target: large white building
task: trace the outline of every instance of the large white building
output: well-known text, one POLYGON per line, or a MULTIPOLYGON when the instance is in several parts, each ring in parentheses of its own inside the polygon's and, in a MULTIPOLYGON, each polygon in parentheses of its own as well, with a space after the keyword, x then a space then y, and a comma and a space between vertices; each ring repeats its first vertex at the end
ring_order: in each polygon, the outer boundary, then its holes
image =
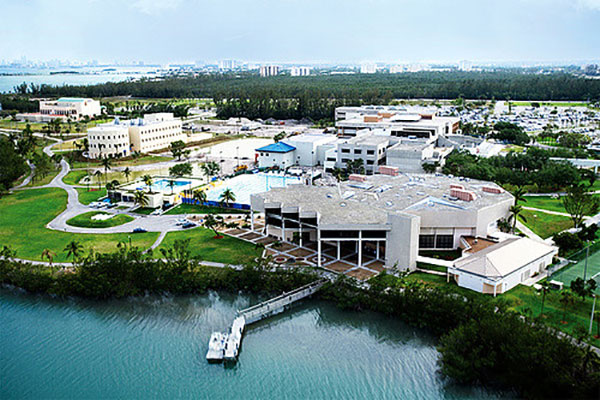
POLYGON ((264 65, 266 66, 261 66, 259 72, 261 77, 265 77, 274 76, 278 75, 280 71, 280 67, 276 65, 264 65))
POLYGON ((302 246, 318 248, 318 266, 333 259, 360 266, 378 261, 389 267, 396 266, 401 269, 416 269, 418 250, 446 250, 460 248, 465 237, 485 237, 497 231, 497 222, 508 215, 515 198, 494 183, 435 175, 411 175, 403 174, 396 176, 379 175, 369 176, 356 176, 336 186, 316 186, 292 185, 286 188, 274 188, 267 192, 251 196, 252 210, 265 213, 264 233, 288 242, 298 237, 302 246))
POLYGON ((89 158, 99 158, 110 155, 127 156, 134 152, 146 153, 167 148, 173 141, 187 141, 187 135, 183 132, 181 120, 173 117, 172 113, 145 114, 144 118, 122 121, 115 119, 113 123, 102 124, 88 130, 89 158))
POLYGON ((310 74, 310 67, 306 67, 302 66, 303 67, 292 67, 291 70, 291 76, 309 76, 310 74))
POLYGON ((101 115, 101 107, 99 101, 88 98, 59 98, 58 100, 40 101, 40 109, 38 113, 29 113, 17 114, 17 119, 36 122, 47 122, 57 118, 64 119, 70 119, 76 121, 80 120, 85 117, 90 118, 101 115))

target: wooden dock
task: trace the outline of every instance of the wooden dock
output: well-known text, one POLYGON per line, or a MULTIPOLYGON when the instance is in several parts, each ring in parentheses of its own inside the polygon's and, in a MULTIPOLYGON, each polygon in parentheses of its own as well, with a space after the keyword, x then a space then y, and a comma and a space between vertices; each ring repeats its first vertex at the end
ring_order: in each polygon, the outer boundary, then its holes
POLYGON ((232 326, 226 336, 225 350, 222 354, 223 359, 229 361, 233 361, 237 359, 240 347, 244 329, 248 325, 266 318, 280 313, 284 311, 286 307, 297 301, 312 295, 322 287, 327 281, 326 279, 321 279, 283 294, 248 308, 237 311, 237 315, 233 322, 232 326))

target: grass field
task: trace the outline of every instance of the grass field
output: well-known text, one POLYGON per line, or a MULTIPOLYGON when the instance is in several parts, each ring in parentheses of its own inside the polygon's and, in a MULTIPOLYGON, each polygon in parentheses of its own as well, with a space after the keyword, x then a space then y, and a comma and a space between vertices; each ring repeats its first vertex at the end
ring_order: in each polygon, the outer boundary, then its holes
POLYGON ((121 225, 134 220, 134 218, 128 215, 124 214, 119 214, 115 215, 111 218, 104 220, 93 220, 92 217, 96 215, 110 215, 112 214, 101 211, 91 211, 76 216, 70 219, 66 223, 69 225, 78 227, 91 228, 106 228, 121 225))
MULTIPOLYGON (((584 102, 537 102, 540 106, 555 107, 590 107, 590 103, 584 102)), ((531 107, 531 101, 511 101, 512 106, 520 106, 531 107)), ((505 101, 505 105, 507 105, 506 103, 505 101)))
MULTIPOLYGON (((544 317, 542 317, 544 323, 560 330, 572 336, 577 336, 576 331, 577 326, 589 328, 589 322, 593 300, 589 297, 582 301, 580 297, 576 297, 575 303, 568 306, 566 310, 566 315, 563 322, 563 305, 560 301, 561 296, 559 291, 550 291, 546 296, 544 307, 544 317)), ((498 298, 509 301, 509 307, 520 313, 537 317, 541 314, 542 295, 533 288, 527 286, 519 285, 498 298)), ((587 342, 596 346, 600 346, 600 339, 591 338, 587 342)), ((593 332, 596 332, 597 326, 597 322, 595 322, 593 332)))
POLYGON ((166 212, 165 214, 173 215, 184 214, 243 214, 249 212, 246 210, 242 210, 232 209, 217 207, 207 206, 203 206, 187 204, 181 204, 166 212))
POLYGON ((134 213, 142 215, 148 215, 152 213, 152 212, 156 210, 156 208, 142 207, 140 207, 133 211, 134 213))
POLYGON ((525 196, 526 201, 520 203, 522 206, 542 209, 552 211, 566 213, 566 211, 560 198, 553 198, 549 196, 525 196))
POLYGON ((93 202, 98 200, 98 199, 106 196, 107 194, 106 188, 102 188, 101 190, 98 190, 97 186, 93 186, 89 188, 97 190, 94 190, 88 191, 87 188, 76 188, 79 195, 79 200, 82 204, 87 205, 93 202))
POLYGON ((177 239, 191 239, 190 248, 193 256, 199 256, 202 260, 232 264, 242 264, 251 262, 262 254, 262 250, 258 249, 254 244, 225 235, 222 239, 215 239, 213 231, 200 227, 189 230, 173 232, 168 233, 158 249, 160 249, 172 246, 177 239))
MULTIPOLYGON (((118 242, 128 240, 128 233, 116 234, 75 234, 47 229, 45 225, 66 208, 67 200, 67 195, 64 190, 57 188, 43 188, 16 192, 10 195, 0 198, 0 239, 3 245, 11 246, 17 253, 17 257, 33 260, 41 260, 41 254, 44 249, 50 249, 58 255, 54 258, 56 262, 67 261, 66 254, 63 250, 68 243, 73 240, 80 242, 86 252, 91 249, 106 252, 115 250, 118 242)), ((157 237, 159 233, 144 233, 131 235, 132 244, 142 249, 150 247, 157 237)))
POLYGON ((24 187, 33 187, 42 186, 48 184, 57 176, 60 171, 60 168, 56 168, 48 173, 46 176, 42 177, 37 176, 37 175, 34 170, 34 174, 33 179, 24 187))
MULTIPOLYGON (((154 169, 138 171, 131 171, 131 174, 129 178, 129 182, 133 181, 144 175, 149 175, 153 176, 160 175, 168 175, 168 168, 164 168, 154 169)), ((100 182, 104 187, 105 181, 109 182, 113 180, 117 180, 122 184, 127 182, 126 178, 121 171, 115 171, 109 170, 107 175, 104 175, 104 171, 102 170, 102 175, 100 178, 100 182)), ((97 177, 92 174, 91 180, 92 184, 98 186, 97 177)))
POLYGON ((544 239, 548 238, 562 231, 573 227, 573 223, 569 217, 550 214, 539 211, 523 210, 520 215, 519 220, 535 233, 544 239), (524 221, 521 216, 525 218, 524 221))
POLYGON ((88 171, 86 170, 73 170, 75 171, 71 171, 65 176, 62 179, 65 184, 72 185, 79 185, 81 180, 82 179, 87 175, 88 171))
MULTIPOLYGON (((125 160, 118 160, 113 161, 112 166, 117 167, 145 165, 160 162, 169 161, 174 159, 169 156, 145 155, 135 159, 125 160)), ((76 161, 70 166, 75 169, 82 168, 101 168, 101 163, 97 160, 91 160, 88 162, 76 161)))

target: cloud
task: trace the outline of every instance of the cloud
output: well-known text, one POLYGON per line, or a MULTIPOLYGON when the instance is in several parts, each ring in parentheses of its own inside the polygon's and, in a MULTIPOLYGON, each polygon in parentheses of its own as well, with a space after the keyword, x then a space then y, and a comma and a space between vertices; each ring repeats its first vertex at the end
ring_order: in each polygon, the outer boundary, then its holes
POLYGON ((183 0, 136 0, 131 3, 130 7, 138 10, 143 13, 150 15, 158 15, 165 11, 172 10, 178 8, 182 1, 183 0))

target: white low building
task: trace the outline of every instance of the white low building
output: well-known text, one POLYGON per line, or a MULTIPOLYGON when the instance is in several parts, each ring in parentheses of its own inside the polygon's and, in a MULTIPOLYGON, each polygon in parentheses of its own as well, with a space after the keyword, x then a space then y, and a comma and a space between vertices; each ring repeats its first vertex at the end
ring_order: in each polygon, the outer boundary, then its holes
POLYGON ((276 142, 263 147, 256 149, 256 157, 259 167, 266 168, 278 167, 284 169, 289 167, 295 165, 295 152, 296 148, 283 142, 276 142))
POLYGON ((48 122, 56 118, 65 119, 70 119, 76 121, 80 120, 85 117, 90 118, 101 115, 101 106, 99 101, 88 98, 59 98, 58 100, 40 101, 39 106, 40 109, 38 113, 27 113, 17 114, 16 118, 20 120, 36 122, 48 122))
POLYGON ((467 255, 455 261, 453 266, 448 269, 448 274, 457 282, 458 286, 466 288, 482 293, 495 295, 504 293, 533 276, 543 272, 552 263, 553 259, 558 253, 558 248, 526 238, 518 238, 514 237, 492 245, 472 254, 467 255))
POLYGON ((131 152, 130 147, 130 142, 129 129, 127 125, 122 124, 117 119, 114 123, 102 124, 88 130, 87 135, 89 146, 88 154, 90 158, 94 159, 112 156, 117 156, 124 157, 129 156, 131 152))

